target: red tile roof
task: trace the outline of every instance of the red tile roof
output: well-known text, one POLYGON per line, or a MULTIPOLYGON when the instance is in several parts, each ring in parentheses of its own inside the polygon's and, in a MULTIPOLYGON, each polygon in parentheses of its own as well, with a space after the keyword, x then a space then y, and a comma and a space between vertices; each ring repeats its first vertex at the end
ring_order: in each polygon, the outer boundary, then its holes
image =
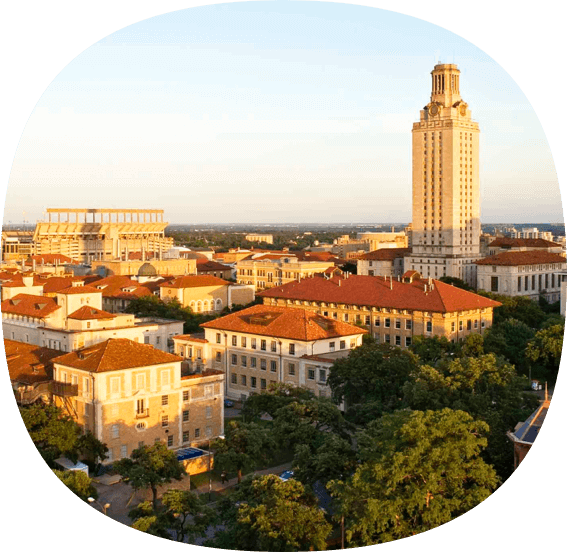
POLYGON ((197 260, 197 272, 222 271, 231 271, 232 269, 231 267, 214 261, 210 261, 208 259, 204 260, 197 260))
POLYGON ((538 250, 530 250, 526 251, 512 251, 500 253, 496 255, 489 256, 483 259, 476 261, 476 265, 488 265, 513 266, 539 264, 550 264, 565 263, 566 259, 559 254, 538 250))
POLYGON ((208 275, 204 275, 198 276, 189 275, 187 276, 182 276, 171 281, 160 284, 159 287, 170 288, 191 288, 198 287, 221 286, 230 285, 227 281, 220 278, 208 275))
POLYGON ((200 338, 189 334, 185 334, 183 335, 178 335, 173 337, 174 340, 178 340, 185 341, 203 343, 208 343, 207 339, 200 338))
POLYGON ((277 338, 291 339, 301 341, 312 341, 336 337, 357 335, 367 333, 367 330, 302 309, 259 305, 201 324, 201 327, 228 331, 232 331, 277 338))
POLYGON ((402 258, 411 254, 412 249, 409 247, 405 248, 386 248, 380 249, 366 253, 359 257, 360 260, 393 260, 397 258, 402 258))
POLYGON ((1 306, 2 312, 12 314, 37 318, 45 318, 60 308, 53 298, 41 296, 25 294, 19 294, 12 298, 2 301, 1 306))
POLYGON ((58 358, 56 362, 61 365, 75 368, 91 372, 105 372, 156 365, 174 363, 183 361, 183 358, 159 350, 150 345, 137 343, 128 339, 110 339, 90 347, 69 353, 58 358))
POLYGON ((73 282, 84 281, 84 277, 77 277, 69 276, 65 277, 53 276, 46 280, 43 286, 43 293, 55 293, 62 290, 66 289, 71 286, 73 282))
POLYGON ((68 318, 79 320, 109 319, 117 318, 114 314, 101 310, 95 308, 90 306, 84 306, 69 315, 68 318))
POLYGON ((347 278, 337 276, 327 279, 319 277, 307 278, 299 282, 293 282, 258 293, 262 297, 301 300, 382 308, 395 308, 401 310, 414 310, 428 312, 454 312, 500 306, 500 303, 436 280, 432 280, 433 289, 425 292, 428 280, 417 279, 410 283, 370 276, 351 275, 347 278))
POLYGON ((52 360, 62 355, 61 351, 59 351, 27 343, 4 339, 4 344, 9 374, 12 381, 28 384, 33 384, 51 380, 53 373, 52 360))
POLYGON ((537 239, 533 238, 524 239, 518 238, 509 238, 504 237, 500 238, 497 238, 489 244, 489 247, 523 247, 540 248, 561 247, 561 244, 538 238, 537 239))
POLYGON ((32 265, 34 260, 36 263, 36 265, 46 264, 51 265, 55 264, 56 261, 61 264, 79 264, 78 262, 67 256, 60 254, 42 254, 38 255, 33 255, 29 257, 26 261, 26 265, 32 265))
POLYGON ((101 290, 91 286, 87 286, 81 285, 83 286, 72 286, 64 289, 57 292, 58 294, 71 295, 78 294, 97 293, 101 293, 101 290))

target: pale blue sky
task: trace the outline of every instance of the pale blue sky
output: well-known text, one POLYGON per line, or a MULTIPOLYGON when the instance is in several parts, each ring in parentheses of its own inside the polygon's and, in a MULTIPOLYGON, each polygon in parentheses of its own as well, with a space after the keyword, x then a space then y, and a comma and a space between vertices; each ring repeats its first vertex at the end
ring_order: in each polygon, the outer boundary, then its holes
POLYGON ((276 1, 220 5, 188 9, 146 20, 108 36, 75 58, 53 81, 38 102, 21 139, 8 186, 4 221, 21 222, 23 210, 28 220, 36 221, 46 207, 163 207, 170 223, 239 222, 399 222, 411 220, 411 126, 430 97, 430 72, 436 60, 457 63, 462 71, 461 91, 481 129, 481 214, 483 222, 562 222, 562 212, 557 179, 547 142, 536 116, 521 90, 501 67, 469 42, 430 23, 379 9, 339 4, 276 1))

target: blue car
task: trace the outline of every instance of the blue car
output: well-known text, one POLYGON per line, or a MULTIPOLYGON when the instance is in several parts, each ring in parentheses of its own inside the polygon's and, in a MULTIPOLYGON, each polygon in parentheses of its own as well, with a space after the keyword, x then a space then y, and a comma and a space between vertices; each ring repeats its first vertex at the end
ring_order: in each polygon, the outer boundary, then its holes
POLYGON ((282 481, 287 481, 294 478, 293 477, 294 473, 293 470, 287 470, 280 474, 279 477, 282 481))
POLYGON ((224 400, 224 405, 226 408, 230 408, 234 406, 234 402, 226 398, 224 400))

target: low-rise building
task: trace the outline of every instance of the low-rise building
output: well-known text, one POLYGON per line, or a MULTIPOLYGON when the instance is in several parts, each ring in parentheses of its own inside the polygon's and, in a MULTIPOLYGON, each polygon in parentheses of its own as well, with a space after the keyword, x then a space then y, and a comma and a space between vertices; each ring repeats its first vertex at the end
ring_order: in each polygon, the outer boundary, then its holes
POLYGON ((197 370, 200 366, 223 371, 225 375, 225 394, 234 399, 245 398, 251 394, 267 389, 270 384, 280 382, 309 388, 318 395, 325 396, 330 394, 327 384, 327 375, 334 358, 347 355, 350 350, 361 345, 363 336, 367 330, 336 320, 330 319, 304 309, 290 309, 285 307, 258 305, 203 324, 204 336, 175 336, 175 352, 184 358, 197 370))
POLYGON ((251 233, 245 235, 245 239, 250 242, 258 242, 270 244, 273 244, 273 235, 271 234, 265 234, 251 233))
POLYGON ((557 272, 567 267, 565 258, 557 254, 539 250, 529 250, 527 251, 512 251, 489 256, 476 262, 477 268, 477 283, 478 289, 513 296, 527 296, 533 299, 538 299, 541 295, 551 302, 560 300, 561 283, 557 272))
POLYGON ((384 248, 364 254, 357 259, 357 274, 361 275, 389 277, 397 278, 402 276, 404 272, 404 257, 411 253, 411 248, 384 248))
POLYGON ((335 266, 334 261, 302 261, 292 254, 267 254, 261 253, 238 261, 236 265, 237 271, 237 282, 240 284, 253 285, 257 291, 267 289, 311 276, 316 273, 320 273, 335 266))
POLYGON ((205 275, 217 277, 226 280, 233 278, 233 274, 234 270, 233 267, 214 261, 205 260, 197 260, 197 275, 205 275))
POLYGON ((115 314, 102 310, 102 292, 94 287, 82 285, 80 281, 67 288, 57 291, 54 297, 39 296, 21 293, 2 302, 2 321, 4 338, 28 343, 61 351, 71 351, 98 343, 113 337, 127 338, 142 343, 151 344, 166 352, 173 348, 172 336, 182 333, 183 321, 148 318, 137 318, 131 314, 115 314))
POLYGON ((542 251, 552 253, 561 254, 563 250, 562 244, 541 238, 515 238, 499 237, 490 242, 488 246, 488 256, 496 255, 502 253, 520 251, 542 251))
POLYGON ((110 339, 96 345, 58 357, 53 364, 53 380, 52 387, 55 403, 63 408, 86 430, 90 431, 110 448, 106 464, 130 456, 133 450, 141 446, 162 442, 170 449, 197 445, 224 434, 223 375, 221 371, 210 370, 199 374, 183 374, 181 367, 182 358, 127 339, 110 339))
POLYGON ((253 286, 236 285, 217 277, 206 275, 184 276, 160 284, 160 298, 165 302, 175 299, 184 307, 190 307, 194 313, 219 313, 226 307, 231 307, 235 305, 244 305, 254 301, 255 294, 253 286))
POLYGON ((333 319, 363 326, 379 341, 402 347, 409 347, 415 336, 443 336, 452 341, 459 341, 474 333, 482 333, 492 325, 493 311, 500 303, 436 280, 422 278, 416 271, 406 273, 399 279, 383 277, 351 275, 346 274, 329 277, 316 276, 265 291, 259 294, 267 305, 305 309, 333 319))

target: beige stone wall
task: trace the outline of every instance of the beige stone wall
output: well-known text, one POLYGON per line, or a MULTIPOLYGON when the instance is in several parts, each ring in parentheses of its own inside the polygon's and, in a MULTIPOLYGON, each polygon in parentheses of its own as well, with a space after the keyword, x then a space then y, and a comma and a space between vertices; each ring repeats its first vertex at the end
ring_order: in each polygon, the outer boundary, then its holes
POLYGON ((254 301, 255 297, 255 291, 253 287, 245 286, 240 286, 230 286, 229 290, 230 300, 229 302, 231 306, 234 305, 245 305, 254 301))
POLYGON ((192 275, 197 274, 196 259, 170 259, 172 260, 128 261, 109 260, 105 261, 95 261, 91 262, 92 270, 95 274, 100 267, 105 268, 108 275, 117 275, 128 276, 137 275, 142 265, 149 264, 155 268, 157 274, 161 276, 182 276, 187 274, 192 275))
MULTIPOLYGON (((57 404, 65 408, 80 425, 92 432, 112 450, 108 463, 129 455, 141 445, 151 445, 160 440, 172 449, 201 444, 222 434, 224 430, 222 374, 195 377, 181 378, 181 362, 170 365, 151 366, 90 375, 82 371, 55 364, 55 381, 65 381, 78 385, 78 396, 69 398, 54 397, 57 404)), ((192 469, 200 469, 197 465, 192 469)))

